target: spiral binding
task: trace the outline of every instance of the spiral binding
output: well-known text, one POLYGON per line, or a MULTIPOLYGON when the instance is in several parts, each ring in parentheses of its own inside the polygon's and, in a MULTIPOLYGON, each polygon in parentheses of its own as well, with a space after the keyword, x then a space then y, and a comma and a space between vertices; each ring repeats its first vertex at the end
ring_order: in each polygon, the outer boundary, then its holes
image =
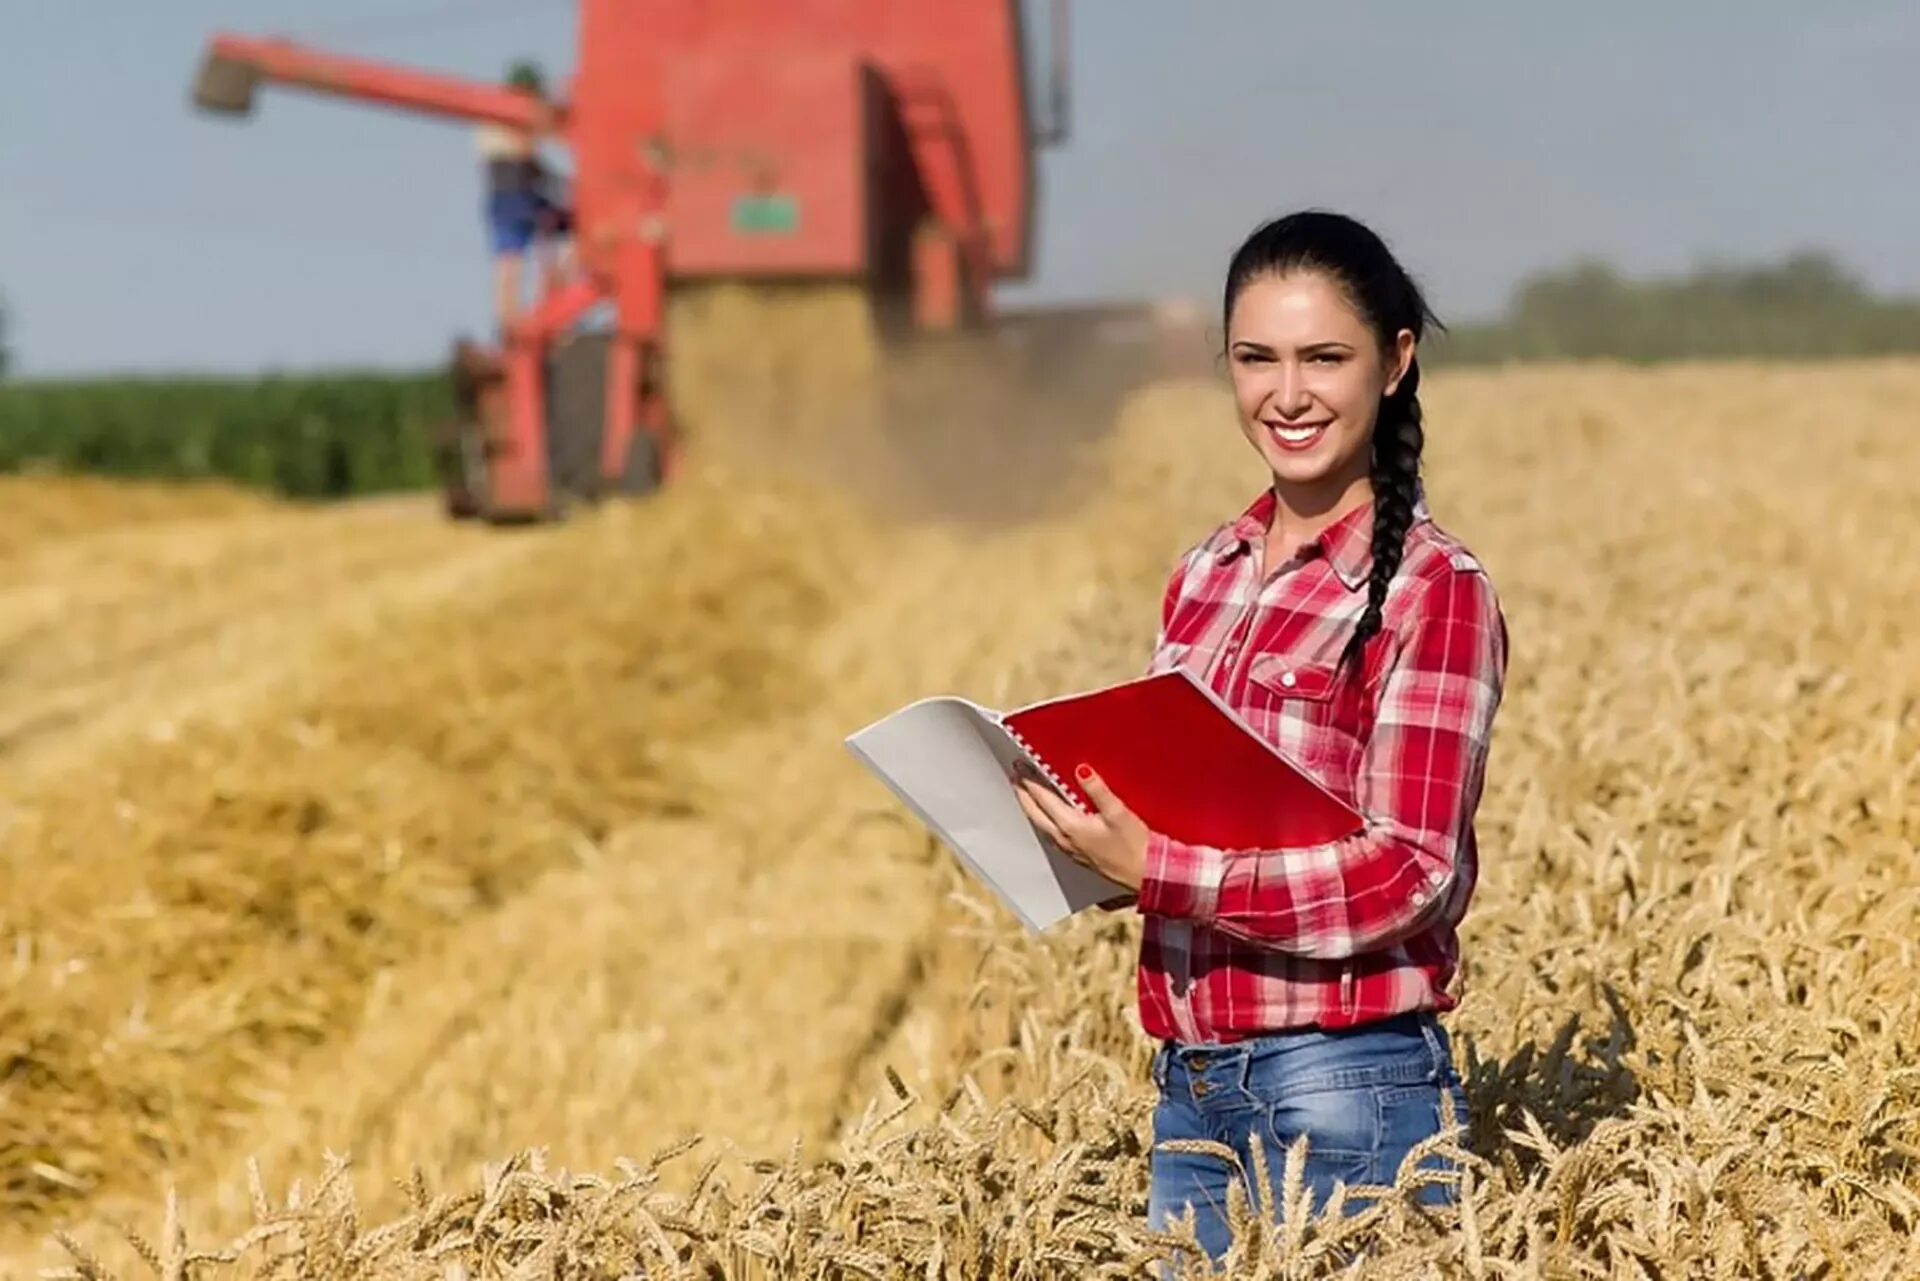
POLYGON ((1053 783, 1057 791, 1083 814, 1091 814, 1090 810, 1078 798, 1074 790, 1066 785, 1041 754, 1009 723, 1002 721, 1002 727, 1040 769, 1044 776, 1053 783))

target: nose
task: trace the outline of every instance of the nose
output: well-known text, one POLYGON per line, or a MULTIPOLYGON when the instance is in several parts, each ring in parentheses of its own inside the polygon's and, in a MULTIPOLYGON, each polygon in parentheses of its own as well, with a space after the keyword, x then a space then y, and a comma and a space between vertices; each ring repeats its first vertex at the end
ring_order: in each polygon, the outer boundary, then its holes
POLYGON ((1275 396, 1275 407, 1282 416, 1291 419, 1297 418, 1306 412, 1310 404, 1303 370, 1297 363, 1288 361, 1282 364, 1275 396))

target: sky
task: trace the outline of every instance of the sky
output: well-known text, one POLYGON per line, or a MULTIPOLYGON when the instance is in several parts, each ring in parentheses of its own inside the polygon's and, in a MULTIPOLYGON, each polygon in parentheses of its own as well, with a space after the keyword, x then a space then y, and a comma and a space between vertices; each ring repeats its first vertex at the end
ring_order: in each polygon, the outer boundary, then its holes
MULTIPOLYGON (((1920 157, 1910 140, 1920 109, 1920 6, 1909 0, 1848 0, 1824 7, 1772 0, 1617 0, 1605 5, 1509 0, 1321 0, 1076 0, 1072 44, 1074 137, 1039 160, 1039 243, 1032 279, 1000 291, 1004 303, 1164 297, 1214 298, 1233 245, 1262 218, 1303 206, 1335 207, 1369 221, 1389 239, 1449 321, 1491 316, 1525 274, 1597 255, 1634 274, 1678 273, 1703 262, 1767 260, 1801 247, 1827 248, 1878 290, 1920 293, 1920 157)), ((332 49, 493 80, 512 57, 531 54, 557 73, 573 66, 574 6, 567 0, 0 0, 0 289, 19 375, 427 366, 443 360, 454 335, 487 330, 489 294, 477 161, 462 128, 269 89, 245 123, 194 114, 186 98, 204 39, 215 29, 296 36, 332 49)))

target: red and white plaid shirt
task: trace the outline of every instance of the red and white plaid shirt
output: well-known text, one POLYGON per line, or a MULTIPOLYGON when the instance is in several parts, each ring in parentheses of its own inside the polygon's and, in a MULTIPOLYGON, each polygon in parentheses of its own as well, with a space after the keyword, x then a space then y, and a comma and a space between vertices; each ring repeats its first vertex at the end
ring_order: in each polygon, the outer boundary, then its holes
POLYGON ((1366 605, 1373 504, 1343 516, 1260 583, 1258 566, 1276 500, 1269 488, 1247 511, 1190 550, 1168 584, 1151 672, 1184 667, 1205 681, 1261 735, 1366 817, 1364 831, 1328 845, 1280 850, 1223 850, 1152 836, 1138 904, 1146 922, 1137 981, 1142 1022, 1151 1037, 1219 1043, 1291 1028, 1351 1026, 1418 1009, 1450 1010, 1458 1003, 1446 989, 1458 966, 1457 929, 1478 879, 1474 817, 1483 786, 1490 730, 1504 685, 1508 635, 1496 595, 1482 567, 1460 543, 1436 527, 1421 500, 1383 609, 1383 628, 1364 648, 1361 664, 1338 669, 1339 657, 1366 605))

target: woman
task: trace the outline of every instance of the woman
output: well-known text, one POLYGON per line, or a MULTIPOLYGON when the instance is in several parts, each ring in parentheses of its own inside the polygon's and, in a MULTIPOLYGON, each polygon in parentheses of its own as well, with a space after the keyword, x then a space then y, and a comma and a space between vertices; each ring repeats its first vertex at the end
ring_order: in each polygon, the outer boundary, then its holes
MULTIPOLYGON (((1184 667, 1205 681, 1256 730, 1365 815, 1363 831, 1326 847, 1220 851, 1152 832, 1089 770, 1078 774, 1098 812, 1084 814, 1032 781, 1017 784, 1027 816, 1065 852, 1134 891, 1145 924, 1138 976, 1142 1025, 1160 1042, 1152 1066, 1158 1090, 1149 1216, 1159 1229, 1192 1208, 1202 1246, 1216 1258, 1228 1248, 1227 1186, 1236 1177, 1257 1185, 1250 1142, 1258 1134, 1277 1189, 1289 1144, 1308 1138, 1307 1183, 1322 1206, 1335 1184, 1392 1182, 1409 1149, 1465 1115, 1465 1099, 1437 1013, 1453 1009, 1458 927, 1478 877, 1474 819, 1506 667, 1507 632, 1495 593, 1479 562, 1431 520, 1422 499, 1418 345, 1432 316, 1418 288, 1374 232, 1344 216, 1309 210, 1261 226, 1234 254, 1225 288, 1226 351, 1240 428, 1272 476, 1254 503, 1190 550, 1168 584, 1152 671, 1184 667), (1213 1139, 1240 1154, 1240 1172, 1214 1156, 1158 1150, 1174 1139, 1213 1139)), ((1443 1201, 1452 1193, 1437 1185, 1421 1195, 1443 1201)))

